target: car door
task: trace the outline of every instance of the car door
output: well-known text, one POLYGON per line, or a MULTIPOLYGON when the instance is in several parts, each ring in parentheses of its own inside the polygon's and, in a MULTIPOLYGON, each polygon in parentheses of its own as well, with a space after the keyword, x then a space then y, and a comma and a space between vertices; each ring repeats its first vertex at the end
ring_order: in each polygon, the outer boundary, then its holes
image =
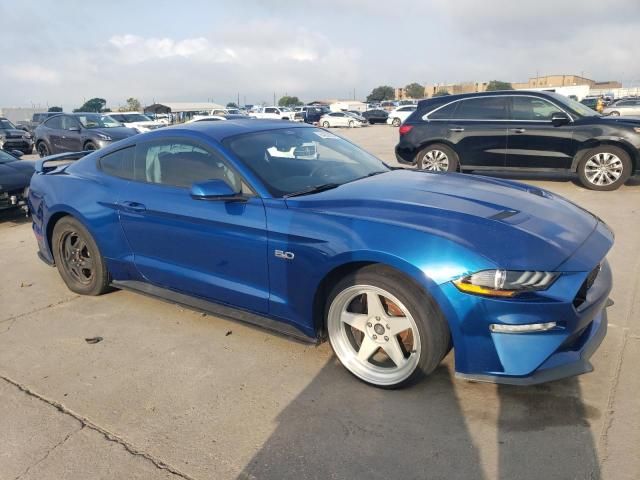
POLYGON ((346 114, 342 112, 334 112, 330 114, 332 118, 331 121, 331 125, 334 126, 348 126, 348 119, 346 114))
POLYGON ((577 149, 573 136, 573 121, 567 124, 556 126, 551 122, 552 115, 563 113, 572 118, 557 105, 541 97, 521 95, 508 96, 510 103, 510 119, 508 123, 506 166, 510 168, 557 169, 569 169, 577 149))
POLYGON ((69 115, 62 116, 62 131, 60 143, 62 150, 60 151, 69 152, 82 151, 81 126, 77 119, 69 115))
POLYGON ((450 106, 444 106, 441 110, 447 109, 447 114, 440 120, 438 113, 440 109, 429 115, 429 120, 441 121, 446 122, 445 138, 453 144, 460 158, 461 163, 465 168, 476 167, 488 169, 504 167, 506 154, 507 140, 507 128, 508 110, 506 97, 501 95, 491 96, 473 97, 461 100, 450 106))
POLYGON ((279 113, 277 109, 272 107, 268 107, 264 109, 264 118, 271 119, 279 119, 280 117, 279 113))
POLYGON ((44 139, 48 142, 51 152, 49 153, 54 154, 63 152, 62 137, 63 132, 62 125, 62 120, 63 116, 59 115, 51 118, 44 123, 44 128, 47 129, 43 131, 44 139))
POLYGON ((120 215, 122 227, 133 252, 136 267, 147 280, 156 285, 214 301, 257 312, 267 312, 269 293, 267 262, 267 239, 265 210, 261 199, 255 196, 219 152, 209 146, 182 138, 166 138, 138 144, 136 148, 136 181, 130 183, 120 197, 120 215), (200 200, 190 197, 191 184, 219 178, 230 184, 235 191, 248 193, 247 201, 200 200))

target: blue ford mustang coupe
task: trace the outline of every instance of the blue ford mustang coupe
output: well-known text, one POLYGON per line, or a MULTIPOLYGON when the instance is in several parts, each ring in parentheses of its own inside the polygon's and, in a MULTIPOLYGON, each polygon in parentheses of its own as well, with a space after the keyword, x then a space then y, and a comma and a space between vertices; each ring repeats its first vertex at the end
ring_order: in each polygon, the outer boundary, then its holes
POLYGON ((98 296, 113 286, 138 291, 199 309, 240 319, 316 342, 328 338, 337 357, 352 374, 371 385, 388 388, 404 386, 432 372, 453 346, 457 374, 466 379, 524 385, 548 381, 593 370, 588 360, 607 331, 606 308, 613 278, 605 257, 614 242, 610 229, 596 217, 564 199, 539 188, 503 180, 391 168, 351 143, 321 128, 279 121, 232 120, 176 126, 138 135, 93 153, 50 157, 40 160, 30 186, 30 206, 41 259, 55 266, 71 291, 98 296), (60 160, 78 160, 59 166, 60 160))

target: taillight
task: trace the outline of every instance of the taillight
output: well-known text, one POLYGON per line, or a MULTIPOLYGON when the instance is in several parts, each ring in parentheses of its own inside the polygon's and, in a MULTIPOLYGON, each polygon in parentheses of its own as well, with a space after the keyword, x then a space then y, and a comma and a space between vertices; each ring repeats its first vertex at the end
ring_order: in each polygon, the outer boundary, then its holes
POLYGON ((413 127, 412 125, 401 125, 399 128, 399 134, 401 135, 405 135, 411 131, 413 127))

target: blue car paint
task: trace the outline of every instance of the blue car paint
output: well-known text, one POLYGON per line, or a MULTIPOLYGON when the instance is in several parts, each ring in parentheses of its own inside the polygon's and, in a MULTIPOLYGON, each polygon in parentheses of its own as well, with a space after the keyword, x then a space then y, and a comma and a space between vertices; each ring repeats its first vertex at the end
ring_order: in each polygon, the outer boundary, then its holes
MULTIPOLYGON (((66 212, 81 221, 95 238, 114 280, 143 281, 261 314, 296 327, 311 338, 320 335, 317 295, 324 279, 344 265, 381 262, 407 274, 433 296, 448 322, 454 345, 456 371, 463 376, 507 382, 519 378, 533 378, 542 371, 555 371, 559 377, 571 366, 586 362, 585 351, 594 349, 606 326, 605 304, 611 289, 611 273, 604 259, 613 242, 613 234, 596 217, 548 191, 510 181, 453 174, 445 175, 399 170, 352 182, 322 193, 286 199, 271 197, 263 184, 220 143, 224 138, 246 132, 283 128, 282 122, 231 122, 162 129, 128 139, 86 157, 72 165, 32 179, 30 200, 40 252, 45 261, 53 262, 47 234, 51 219, 66 212), (257 196, 246 203, 211 202, 190 198, 189 190, 112 178, 97 170, 97 158, 145 138, 189 137, 217 151, 243 175, 257 196), (450 282, 464 274, 491 268, 559 271, 563 273, 549 289, 507 300, 472 295, 461 292, 450 282), (526 334, 490 333, 491 323, 520 324, 558 321, 558 328, 547 332, 526 334), (586 302, 577 309, 572 303, 588 274, 602 261, 604 266, 586 302), (123 202, 143 202, 147 209, 140 213, 123 202), (294 260, 274 256, 276 250, 294 253, 294 260)), ((312 128, 288 123, 285 128, 312 128)))

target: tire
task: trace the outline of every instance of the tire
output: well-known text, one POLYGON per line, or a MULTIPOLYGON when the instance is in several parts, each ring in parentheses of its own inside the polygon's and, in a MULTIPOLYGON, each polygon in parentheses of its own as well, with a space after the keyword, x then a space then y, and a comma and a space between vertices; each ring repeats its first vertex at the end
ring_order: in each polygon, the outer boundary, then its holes
POLYGON ((392 126, 397 127, 399 127, 401 124, 401 119, 399 118, 394 118, 392 121, 392 126))
POLYGON ((416 157, 416 169, 438 172, 456 172, 459 168, 459 158, 456 152, 448 146, 443 144, 432 144, 419 152, 416 157))
POLYGON ((604 145, 592 149, 586 152, 577 169, 580 181, 584 187, 592 190, 605 191, 609 191, 616 190, 627 181, 631 174, 632 164, 630 157, 624 150, 618 147, 608 145, 604 145))
POLYGON ((30 148, 28 148, 23 150, 23 154, 28 155, 29 155, 33 153, 33 146, 30 148))
POLYGON ((609 113, 609 116, 620 116, 620 112, 618 111, 613 111, 609 113))
POLYGON ((52 239, 52 249, 55 262, 60 275, 69 289, 77 294, 95 296, 103 294, 109 290, 110 278, 106 264, 92 236, 80 222, 72 217, 64 217, 55 224, 52 239))
POLYGON ((348 275, 336 284, 328 297, 325 309, 326 325, 330 343, 336 356, 347 370, 364 382, 377 387, 390 389, 405 387, 430 374, 439 364, 450 349, 451 339, 447 323, 435 302, 422 288, 396 270, 380 265, 369 265, 348 275))
POLYGON ((329 128, 330 126, 329 122, 328 121, 324 121, 322 124, 323 127, 325 128, 329 128))
POLYGON ((348 124, 349 128, 354 128, 355 124, 354 121, 349 121, 348 124))
POLYGON ((42 158, 47 156, 50 155, 50 150, 47 144, 43 141, 42 141, 38 143, 36 147, 39 157, 42 158))
POLYGON ((83 148, 84 151, 94 151, 99 149, 99 147, 94 143, 90 141, 86 143, 83 148))

